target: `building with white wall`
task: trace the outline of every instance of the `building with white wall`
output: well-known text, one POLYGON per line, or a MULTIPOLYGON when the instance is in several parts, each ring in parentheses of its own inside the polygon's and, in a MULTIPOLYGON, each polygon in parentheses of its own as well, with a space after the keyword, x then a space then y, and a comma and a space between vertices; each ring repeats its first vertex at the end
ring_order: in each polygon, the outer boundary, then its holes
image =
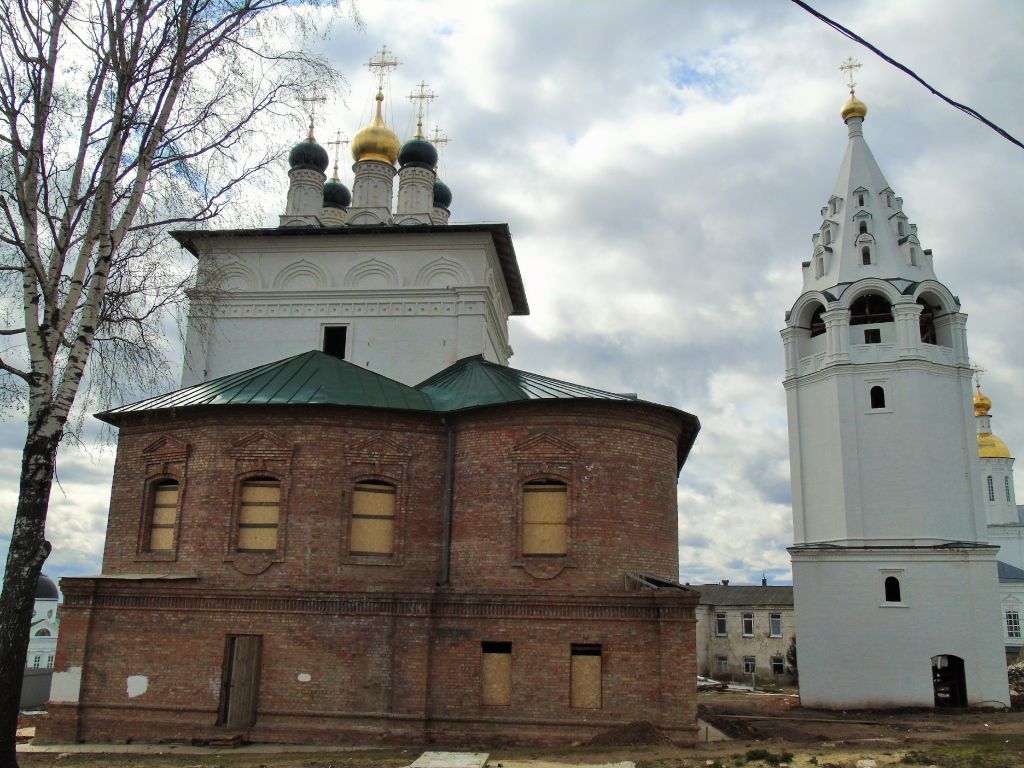
POLYGON ((812 239, 812 258, 803 264, 803 289, 786 318, 784 341, 794 523, 793 571, 802 703, 835 708, 1009 703, 997 586, 996 547, 988 543, 971 406, 971 378, 964 313, 956 296, 935 275, 932 252, 923 248, 895 190, 886 181, 863 136, 867 106, 852 96, 841 113, 848 130, 848 144, 834 188, 821 212, 821 226, 812 239))
POLYGON ((44 574, 40 575, 37 583, 26 663, 28 669, 53 669, 58 633, 57 609, 59 600, 59 593, 56 583, 44 574))

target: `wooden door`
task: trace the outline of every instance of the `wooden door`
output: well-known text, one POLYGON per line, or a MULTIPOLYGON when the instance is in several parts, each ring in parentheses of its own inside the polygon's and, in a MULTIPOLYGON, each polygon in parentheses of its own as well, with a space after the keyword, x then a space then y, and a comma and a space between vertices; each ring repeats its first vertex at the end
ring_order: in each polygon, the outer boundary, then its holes
POLYGON ((261 637, 249 635, 228 636, 223 682, 221 716, 221 724, 229 728, 246 729, 253 725, 256 717, 261 653, 261 637))

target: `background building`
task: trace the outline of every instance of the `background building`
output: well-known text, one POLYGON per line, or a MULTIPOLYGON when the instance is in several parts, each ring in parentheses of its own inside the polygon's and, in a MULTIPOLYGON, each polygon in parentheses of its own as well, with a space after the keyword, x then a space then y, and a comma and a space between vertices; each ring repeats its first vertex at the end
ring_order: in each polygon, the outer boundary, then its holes
POLYGON ((698 674, 709 678, 759 684, 792 684, 795 679, 787 661, 787 652, 796 635, 792 586, 769 586, 764 578, 760 585, 730 585, 727 579, 720 583, 691 586, 701 595, 697 612, 697 660, 698 674))

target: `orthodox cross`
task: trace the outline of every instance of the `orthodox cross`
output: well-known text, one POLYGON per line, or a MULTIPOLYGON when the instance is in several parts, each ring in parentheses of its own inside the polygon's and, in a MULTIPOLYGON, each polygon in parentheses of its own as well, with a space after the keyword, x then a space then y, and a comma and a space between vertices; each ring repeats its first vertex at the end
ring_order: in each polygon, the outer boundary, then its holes
POLYGON ((843 62, 839 69, 846 72, 848 77, 848 85, 852 99, 854 96, 854 91, 856 84, 853 78, 855 71, 860 69, 862 65, 855 59, 849 56, 846 61, 843 62))
POLYGON ((985 369, 980 365, 975 365, 975 381, 976 389, 980 394, 980 385, 982 374, 986 373, 986 369, 985 369))
POLYGON ((340 130, 337 130, 335 136, 335 140, 326 142, 327 146, 334 146, 334 172, 332 180, 338 180, 338 156, 340 147, 350 143, 348 139, 342 139, 340 130))
POLYGON ((326 102, 327 98, 314 89, 313 95, 301 97, 300 101, 307 105, 306 110, 309 117, 309 124, 308 139, 314 140, 313 128, 314 128, 316 104, 322 104, 326 102))
POLYGON ((441 129, 436 125, 429 140, 436 146, 440 148, 447 144, 449 141, 448 137, 442 133, 441 129))
POLYGON ((428 90, 428 85, 425 81, 421 81, 416 90, 410 93, 408 97, 410 101, 419 101, 417 112, 417 129, 415 135, 416 138, 423 138, 422 125, 425 109, 428 102, 436 98, 436 94, 428 90))
POLYGON ((379 58, 375 59, 371 58, 366 65, 370 70, 377 83, 378 91, 382 92, 387 77, 390 70, 397 68, 400 63, 395 57, 388 58, 389 52, 385 44, 378 53, 379 58))

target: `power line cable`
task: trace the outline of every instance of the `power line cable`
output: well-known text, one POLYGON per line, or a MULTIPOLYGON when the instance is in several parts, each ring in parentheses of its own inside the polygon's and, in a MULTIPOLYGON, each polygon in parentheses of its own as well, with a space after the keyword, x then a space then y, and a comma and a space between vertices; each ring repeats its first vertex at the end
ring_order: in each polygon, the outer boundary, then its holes
POLYGON ((992 122, 972 108, 948 97, 927 82, 906 66, 895 60, 854 32, 818 11, 801 0, 791 0, 795 4, 845 36, 867 48, 883 60, 907 74, 926 88, 933 94, 952 106, 984 124, 1018 147, 1024 149, 1024 144, 1008 132, 992 122))

